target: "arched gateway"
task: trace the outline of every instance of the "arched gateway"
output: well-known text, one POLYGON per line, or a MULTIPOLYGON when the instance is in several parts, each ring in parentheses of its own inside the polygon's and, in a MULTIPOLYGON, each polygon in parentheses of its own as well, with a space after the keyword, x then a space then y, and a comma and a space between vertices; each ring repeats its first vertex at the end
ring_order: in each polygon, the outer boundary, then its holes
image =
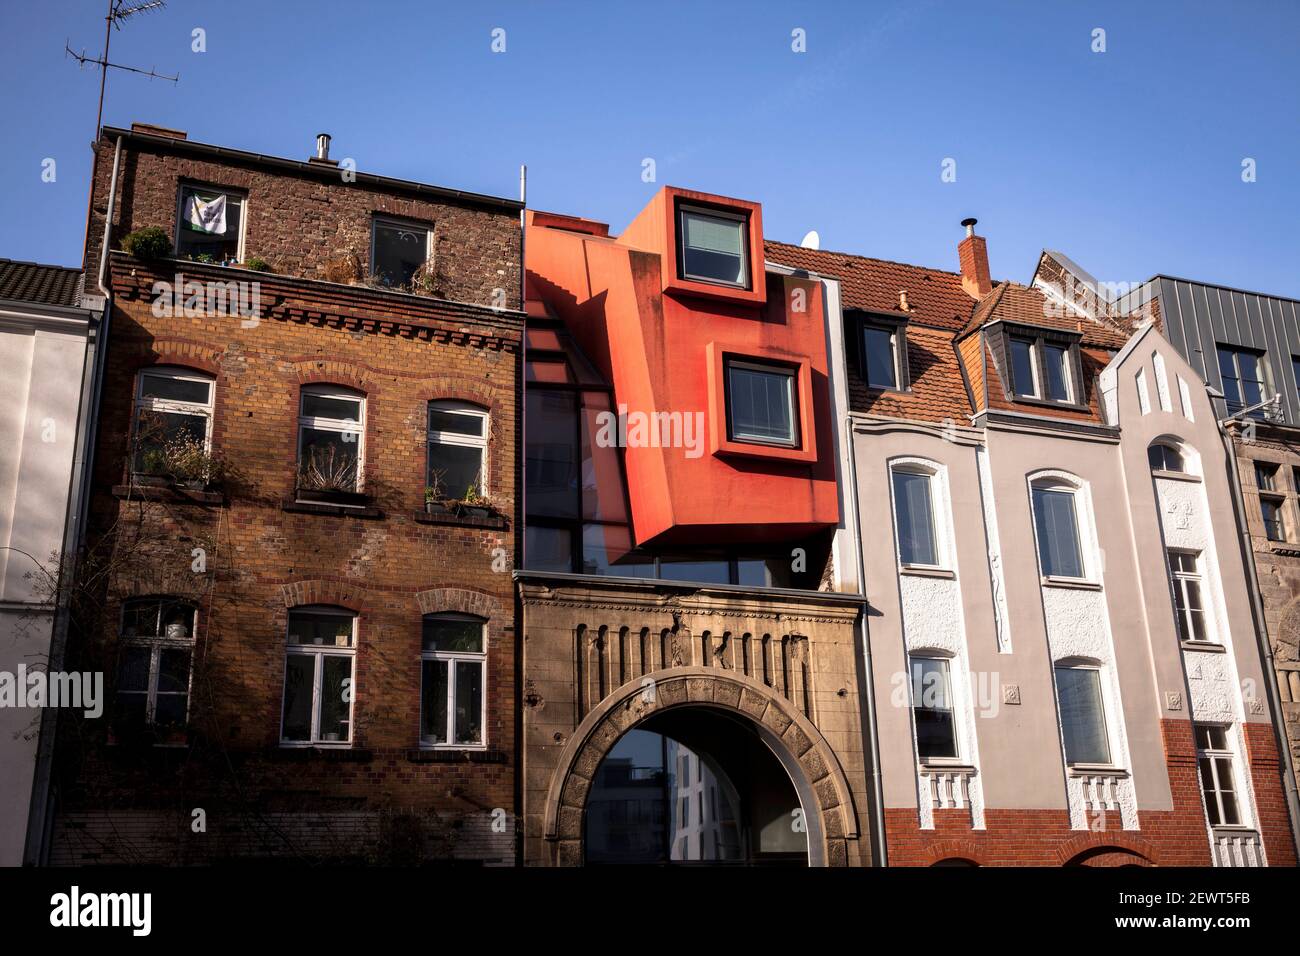
MULTIPOLYGON (((871 859, 864 830, 868 811, 854 645, 858 605, 832 594, 784 595, 776 601, 705 588, 687 589, 624 582, 520 583, 524 606, 525 862, 535 865, 574 865, 610 861, 612 841, 602 843, 598 854, 587 844, 611 818, 592 811, 613 803, 621 810, 662 797, 668 813, 682 813, 668 829, 722 821, 727 831, 712 837, 724 850, 683 854, 668 846, 663 859, 729 862, 805 861, 809 865, 862 865, 871 859), (614 752, 632 731, 660 735, 674 746, 664 752, 697 758, 716 794, 717 809, 692 811, 684 786, 695 783, 690 801, 704 801, 697 779, 678 777, 675 760, 663 761, 637 778, 614 752)), ((622 836, 652 826, 647 814, 644 825, 621 819, 622 836)))

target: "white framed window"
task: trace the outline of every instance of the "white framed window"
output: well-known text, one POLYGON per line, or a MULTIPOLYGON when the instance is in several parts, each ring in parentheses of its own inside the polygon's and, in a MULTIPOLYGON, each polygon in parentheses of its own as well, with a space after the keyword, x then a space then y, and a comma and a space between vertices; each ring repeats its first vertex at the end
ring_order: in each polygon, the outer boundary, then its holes
POLYGON ((428 448, 426 486, 440 489, 444 498, 465 498, 470 488, 482 496, 487 493, 489 418, 487 410, 466 402, 454 401, 434 401, 429 403, 427 440, 428 448))
POLYGON ((935 490, 936 474, 933 469, 917 463, 892 464, 890 470, 898 558, 901 567, 937 568, 943 566, 944 561, 940 540, 935 490))
POLYGON ((901 388, 899 337, 904 334, 899 326, 894 325, 865 323, 863 327, 863 379, 869 388, 888 390, 901 388))
POLYGON ((421 659, 421 715, 420 738, 422 747, 466 749, 486 747, 486 623, 482 618, 458 614, 434 614, 424 616, 421 659))
POLYGON ((307 606, 289 610, 281 728, 281 746, 350 744, 352 737, 354 694, 353 680, 356 649, 356 614, 344 609, 325 606, 307 606))
POLYGON ((113 729, 119 732, 151 728, 163 731, 183 729, 187 721, 191 681, 191 668, 197 612, 192 604, 177 597, 161 596, 126 601, 122 608, 121 642, 113 729))
POLYGON ((796 371, 793 367, 727 357, 725 371, 728 437, 734 441, 797 447, 799 443, 798 411, 796 395, 796 371))
POLYGON ((371 263, 371 274, 384 285, 395 288, 408 288, 416 274, 429 259, 431 230, 428 226, 375 216, 372 222, 371 263))
POLYGON ((1073 369, 1076 346, 1039 335, 1025 334, 1009 334, 1008 339, 1012 392, 1015 396, 1065 404, 1077 403, 1073 369))
POLYGON ((954 760, 960 756, 949 660, 943 657, 915 655, 909 657, 913 714, 919 759, 923 762, 954 760))
POLYGON ((186 368, 159 366, 141 370, 138 376, 135 413, 132 467, 137 474, 166 474, 169 456, 188 447, 195 447, 206 453, 210 450, 214 401, 214 382, 212 377, 186 368))
POLYGON ((1181 640, 1185 642, 1211 643, 1213 639, 1209 631, 1203 597, 1202 580, 1199 568, 1200 552, 1170 549, 1168 553, 1168 563, 1173 591, 1177 628, 1181 640))
POLYGON ((1010 338, 1010 346, 1013 392, 1017 396, 1037 398, 1041 395, 1036 357, 1036 343, 1034 339, 1014 336, 1010 338))
POLYGON ((175 251, 177 257, 217 263, 242 262, 244 255, 245 199, 241 194, 227 190, 193 185, 182 185, 179 191, 175 251))
POLYGON ((749 285, 749 253, 748 218, 746 214, 681 204, 678 208, 679 275, 685 279, 743 288, 749 285))
POLYGON ((1149 446, 1148 451, 1149 464, 1152 470, 1176 473, 1187 473, 1187 462, 1180 450, 1172 445, 1164 442, 1157 442, 1149 446))
POLYGON ((1084 662, 1060 662, 1054 668, 1056 689, 1066 762, 1071 765, 1087 765, 1110 766, 1111 752, 1105 711, 1102 670, 1098 664, 1084 662))
POLYGON ((1243 822, 1234 769, 1235 756, 1229 740, 1230 726, 1216 724, 1196 723, 1195 728, 1199 775, 1210 826, 1241 826, 1243 822))
POLYGON ((1050 478, 1044 478, 1031 481, 1031 502, 1034 519, 1034 527, 1041 574, 1046 579, 1086 580, 1088 569, 1085 560, 1079 510, 1080 492, 1078 488, 1062 480, 1050 478))
POLYGON ((361 491, 364 475, 365 397, 350 389, 333 385, 308 385, 301 388, 298 427, 298 492, 355 493, 361 491))

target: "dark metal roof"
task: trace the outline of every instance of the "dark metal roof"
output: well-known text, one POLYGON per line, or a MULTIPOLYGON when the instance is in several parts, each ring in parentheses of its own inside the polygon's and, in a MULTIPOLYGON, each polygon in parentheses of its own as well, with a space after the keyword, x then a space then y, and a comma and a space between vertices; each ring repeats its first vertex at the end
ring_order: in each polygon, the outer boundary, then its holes
MULTIPOLYGON (((203 143, 192 140, 134 130, 105 126, 102 131, 104 137, 111 140, 121 136, 124 140, 145 143, 163 149, 207 155, 231 161, 281 169, 315 177, 337 180, 340 174, 338 166, 330 164, 306 162, 203 143)), ((445 200, 517 212, 524 207, 522 201, 356 171, 354 181, 394 190, 408 191, 445 200)))
POLYGON ((82 273, 80 269, 5 259, 0 259, 0 300, 9 300, 64 307, 79 307, 81 303, 81 285, 82 273))

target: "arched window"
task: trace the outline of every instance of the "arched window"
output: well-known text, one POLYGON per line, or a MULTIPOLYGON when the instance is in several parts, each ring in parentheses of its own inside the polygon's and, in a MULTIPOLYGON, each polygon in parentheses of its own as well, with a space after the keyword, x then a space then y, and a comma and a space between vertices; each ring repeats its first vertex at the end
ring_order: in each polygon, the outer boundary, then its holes
POLYGON ((898 459, 890 462, 891 489, 899 566, 904 569, 913 568, 931 569, 948 567, 948 561, 945 544, 947 523, 941 469, 932 463, 917 459, 898 459))
POLYGON ((1181 451, 1171 443, 1157 442, 1149 446, 1148 451, 1149 464, 1152 470, 1177 473, 1185 473, 1187 469, 1187 464, 1181 451))
POLYGON ((489 428, 489 413, 483 408, 462 401, 432 401, 428 407, 426 496, 435 499, 463 499, 487 494, 487 459, 489 428))
POLYGON ((421 746, 432 748, 479 748, 485 746, 486 690, 486 622, 481 618, 468 615, 447 613, 424 616, 421 658, 421 746))
POLYGON ((956 726, 954 701, 949 657, 938 652, 918 652, 909 655, 912 706, 919 759, 924 762, 952 760, 960 756, 956 726))
POLYGON ((176 472, 181 464, 195 459, 194 451, 206 456, 210 449, 214 388, 212 376, 181 367, 158 366, 142 370, 138 376, 132 466, 134 473, 164 477, 183 477, 176 472))
POLYGON ((350 743, 352 738, 353 682, 356 647, 356 614, 346 609, 326 606, 303 606, 289 611, 283 696, 281 745, 333 745, 350 743))
POLYGON ((1080 488, 1066 479, 1055 477, 1043 477, 1031 481, 1031 501, 1034 519, 1034 526, 1041 574, 1044 578, 1083 579, 1088 576, 1080 530, 1079 508, 1080 488))
POLYGON ((1066 762, 1071 765, 1111 765, 1111 753, 1105 712, 1101 665, 1097 661, 1086 659, 1069 659, 1056 662, 1054 669, 1057 698, 1061 722, 1066 762))
POLYGON ((113 729, 119 733, 138 732, 146 728, 175 731, 182 729, 187 721, 191 666, 196 619, 196 607, 183 599, 170 596, 159 596, 126 601, 122 610, 121 642, 113 729))
POLYGON ((364 395, 343 386, 323 384, 304 385, 301 391, 298 425, 298 495, 359 493, 363 484, 366 399, 364 395))

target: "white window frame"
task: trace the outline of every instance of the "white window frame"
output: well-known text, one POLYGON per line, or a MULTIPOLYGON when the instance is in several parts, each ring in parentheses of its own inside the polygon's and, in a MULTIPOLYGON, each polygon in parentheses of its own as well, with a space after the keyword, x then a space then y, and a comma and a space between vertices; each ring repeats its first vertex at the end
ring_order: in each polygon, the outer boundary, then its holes
POLYGON ((332 606, 308 605, 290 608, 285 634, 285 658, 281 689, 281 715, 279 728, 280 746, 285 748, 306 747, 349 748, 353 745, 355 722, 355 711, 357 679, 356 661, 358 618, 356 613, 332 606), (323 679, 324 657, 345 657, 350 660, 350 699, 348 703, 348 738, 344 741, 328 741, 320 738, 320 710, 323 679), (288 671, 288 659, 292 656, 311 656, 313 660, 311 715, 309 739, 304 741, 286 739, 284 735, 285 706, 287 701, 285 690, 288 671), (336 616, 350 619, 352 624, 351 646, 294 644, 289 642, 289 632, 292 625, 292 615, 297 612, 336 616))
POLYGON ((1031 526, 1034 538, 1035 556, 1043 583, 1049 583, 1095 585, 1100 583, 1094 576, 1097 561, 1093 553, 1096 537, 1092 524, 1091 503, 1085 486, 1076 479, 1057 473, 1038 473, 1029 477, 1029 497, 1031 526), (1034 490, 1069 493, 1073 498, 1076 543, 1080 559, 1080 576, 1049 575, 1043 570, 1041 544, 1039 540, 1037 516, 1034 500, 1034 490))
POLYGON ((1067 767, 1074 769, 1117 769, 1117 742, 1114 729, 1111 725, 1110 712, 1112 708, 1108 685, 1109 674, 1103 664, 1090 660, 1063 659, 1053 662, 1053 678, 1054 702, 1060 727, 1062 757, 1067 767), (1108 761, 1103 763, 1071 761, 1066 748, 1065 714, 1061 704, 1060 690, 1056 675, 1058 669, 1079 670, 1090 670, 1096 674, 1103 737, 1106 742, 1108 761))
POLYGON ((178 186, 177 195, 174 236, 173 243, 173 257, 181 258, 180 239, 184 213, 184 196, 187 190, 193 192, 203 192, 226 196, 227 206, 233 201, 240 205, 240 224, 237 245, 236 261, 242 264, 245 260, 245 240, 247 224, 247 198, 244 194, 221 187, 211 187, 193 183, 183 182, 178 186))
POLYGON ((142 412, 149 412, 199 415, 205 418, 204 451, 210 453, 214 410, 215 382, 212 376, 178 366, 153 366, 139 370, 137 378, 133 436, 138 434, 142 412), (165 399, 144 395, 146 378, 169 379, 203 383, 208 386, 208 400, 204 403, 172 399, 165 399))
MULTIPOLYGON (((187 669, 186 702, 186 711, 180 726, 184 728, 188 723, 192 690, 198 609, 193 603, 168 595, 129 599, 123 602, 119 631, 121 646, 147 647, 150 651, 149 671, 147 679, 145 725, 149 729, 156 727, 156 710, 161 654, 162 650, 186 650, 191 655, 187 669), (189 610, 189 635, 185 638, 168 638, 164 632, 151 635, 137 635, 127 636, 124 632, 126 615, 130 604, 158 603, 159 607, 159 629, 162 627, 161 615, 164 606, 169 603, 189 610)), ((164 696, 176 696, 178 692, 164 692, 164 696)), ((126 691, 138 695, 139 691, 126 691)), ((115 693, 123 693, 119 687, 115 693)))
POLYGON ((900 391, 904 390, 900 358, 899 337, 902 328, 897 324, 864 321, 861 328, 862 354, 862 379, 868 389, 883 391, 900 391), (874 385, 869 378, 869 350, 867 334, 871 331, 883 332, 888 334, 894 379, 894 385, 874 385))
POLYGON ((1202 552, 1183 548, 1168 548, 1167 553, 1167 565, 1174 594, 1174 611, 1176 616, 1180 615, 1178 607, 1180 597, 1184 606, 1185 623, 1190 636, 1184 639, 1179 631, 1180 640, 1187 644, 1202 645, 1218 645, 1213 632, 1213 619, 1207 604, 1207 592, 1205 578, 1201 571, 1202 552), (1187 582, 1195 583, 1198 587, 1201 607, 1200 611, 1202 628, 1205 638, 1196 638, 1191 608, 1187 593, 1187 582), (1175 571, 1172 559, 1174 555, 1190 558, 1195 568, 1193 572, 1175 571))
POLYGON ((1205 721, 1196 721, 1193 727, 1195 739, 1197 729, 1203 726, 1221 729, 1224 735, 1225 749, 1203 749, 1196 740, 1196 747, 1198 763, 1197 772, 1198 783, 1207 806, 1207 824, 1216 829, 1249 829, 1248 802, 1239 781, 1245 780, 1240 770, 1234 745, 1235 729, 1234 725, 1205 721), (1208 812, 1210 799, 1213 798, 1221 822, 1224 816, 1219 773, 1219 764, 1217 758, 1226 758, 1232 776, 1230 792, 1236 797, 1237 823, 1211 823, 1208 812), (1214 787, 1213 793, 1206 792, 1200 768, 1201 758, 1209 758, 1214 787))
POLYGON ((1055 404, 1070 405, 1077 404, 1076 393, 1072 368, 1073 347, 1069 345, 1061 345, 1055 342, 1050 342, 1039 338, 1038 343, 1041 349, 1040 355, 1045 373, 1047 372, 1047 352, 1049 346, 1055 346, 1063 350, 1062 365, 1062 378, 1066 393, 1064 398, 1058 399, 1047 396, 1044 387, 1041 399, 1055 404))
POLYGON ((430 660, 447 662, 448 675, 446 708, 448 741, 439 743, 425 738, 420 726, 420 748, 428 750, 486 750, 488 746, 487 706, 488 702, 488 678, 487 663, 489 647, 488 621, 476 616, 449 612, 434 612, 421 619, 434 619, 479 623, 482 633, 482 652, 421 650, 421 663, 420 714, 422 723, 425 703, 423 697, 423 663, 430 660), (473 744, 455 742, 456 663, 476 663, 480 665, 481 675, 481 710, 480 717, 481 741, 473 744))
POLYGON ((433 228, 430 224, 404 220, 376 214, 372 216, 369 273, 372 277, 376 275, 377 255, 377 232, 380 227, 410 232, 423 232, 425 237, 424 250, 424 263, 428 263, 430 258, 433 233, 433 228))
POLYGON ((889 461, 889 492, 894 531, 895 554, 900 571, 936 571, 951 572, 952 564, 948 539, 950 527, 948 515, 946 472, 942 466, 922 459, 900 458, 889 461), (894 493, 894 475, 897 472, 927 477, 930 502, 931 527, 934 543, 935 564, 909 563, 903 561, 900 534, 901 527, 898 515, 898 503, 894 493))
MULTIPOLYGON (((456 400, 433 400, 428 403, 427 410, 479 419, 482 423, 481 437, 462 433, 440 431, 428 426, 428 417, 426 413, 427 441, 429 447, 426 451, 426 484, 431 475, 427 473, 430 466, 429 460, 433 444, 465 447, 476 447, 480 449, 480 460, 478 493, 482 496, 488 496, 489 461, 488 454, 491 420, 489 411, 472 403, 456 400)), ((452 497, 459 495, 464 489, 448 489, 447 493, 452 497)))
POLYGON ((296 452, 298 477, 302 472, 304 463, 302 459, 302 441, 304 428, 354 435, 357 448, 357 471, 355 491, 362 494, 365 480, 365 439, 367 408, 367 396, 347 387, 327 384, 307 384, 300 387, 298 423, 296 437, 296 452), (342 419, 306 415, 302 412, 306 395, 312 395, 323 398, 359 402, 360 420, 342 419))
POLYGON ((1012 395, 1017 398, 1029 398, 1043 401, 1043 392, 1039 369, 1038 339, 1030 336, 1011 332, 1008 339, 1008 364, 1012 382, 1012 395), (1029 347, 1029 356, 1033 389, 1032 393, 1019 392, 1019 384, 1016 379, 1014 355, 1012 348, 1016 341, 1027 342, 1029 347))
POLYGON ((931 650, 927 651, 912 651, 907 654, 908 680, 913 736, 918 762, 924 766, 963 765, 963 752, 960 705, 957 696, 953 673, 956 656, 931 650), (916 717, 918 703, 914 698, 915 684, 912 673, 912 666, 914 661, 930 661, 942 664, 945 681, 945 690, 949 706, 954 756, 925 756, 920 754, 919 743, 919 729, 916 717))
POLYGON ((726 288, 750 289, 751 260, 749 216, 742 212, 718 209, 679 202, 677 211, 678 275, 683 280, 715 285, 726 288), (708 219, 736 222, 740 225, 741 245, 741 273, 746 278, 739 282, 721 280, 711 277, 697 276, 686 271, 686 218, 687 214, 708 219))
POLYGON ((736 356, 724 357, 726 430, 728 441, 784 448, 800 448, 802 440, 798 394, 798 376, 800 370, 796 367, 736 356), (792 438, 787 439, 775 439, 740 435, 734 430, 733 397, 731 385, 731 369, 739 369, 770 374, 786 375, 786 396, 789 406, 792 438))

